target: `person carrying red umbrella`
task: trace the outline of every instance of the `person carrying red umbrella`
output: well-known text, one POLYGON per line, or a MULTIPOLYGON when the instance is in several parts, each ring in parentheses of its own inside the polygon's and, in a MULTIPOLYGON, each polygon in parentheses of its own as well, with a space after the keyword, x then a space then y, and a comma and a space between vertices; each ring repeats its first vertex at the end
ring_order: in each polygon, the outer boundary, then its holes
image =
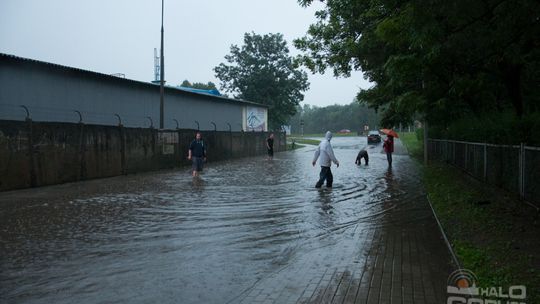
POLYGON ((383 149, 387 156, 387 159, 389 167, 393 166, 392 165, 392 154, 394 151, 394 137, 395 137, 399 138, 398 134, 393 130, 389 129, 381 129, 381 132, 387 135, 387 137, 384 141, 383 145, 383 149))

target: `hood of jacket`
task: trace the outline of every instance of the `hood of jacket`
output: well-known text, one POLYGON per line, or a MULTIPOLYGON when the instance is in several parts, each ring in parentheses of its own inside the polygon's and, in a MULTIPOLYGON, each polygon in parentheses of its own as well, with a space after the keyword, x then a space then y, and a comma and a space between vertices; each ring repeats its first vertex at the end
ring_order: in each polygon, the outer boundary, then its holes
POLYGON ((332 133, 329 131, 327 131, 325 135, 325 139, 329 141, 332 139, 332 133))

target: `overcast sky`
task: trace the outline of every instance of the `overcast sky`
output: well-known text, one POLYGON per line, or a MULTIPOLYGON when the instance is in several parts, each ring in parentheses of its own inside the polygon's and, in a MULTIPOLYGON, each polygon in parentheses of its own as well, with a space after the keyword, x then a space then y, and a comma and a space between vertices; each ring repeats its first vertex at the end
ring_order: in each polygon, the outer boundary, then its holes
MULTIPOLYGON (((137 0, 0 0, 0 52, 14 55, 108 74, 123 73, 128 78, 143 81, 153 81, 154 49, 160 46, 161 0, 137 0)), ((185 78, 192 82, 213 82, 219 85, 212 68, 225 61, 224 56, 229 53, 231 44, 242 45, 244 32, 254 32, 258 34, 281 32, 287 41, 292 54, 299 54, 292 44, 293 39, 303 36, 311 23, 315 21, 314 12, 323 5, 318 2, 311 8, 301 8, 295 0, 199 0, 195 1, 179 0, 165 0, 165 77, 168 85, 179 85, 185 78)), ((364 80, 360 72, 353 73, 350 78, 334 78, 330 70, 323 75, 313 75, 309 72, 310 89, 305 95, 304 103, 321 106, 333 104, 347 104, 351 102, 360 88, 369 88, 369 83, 364 80)))

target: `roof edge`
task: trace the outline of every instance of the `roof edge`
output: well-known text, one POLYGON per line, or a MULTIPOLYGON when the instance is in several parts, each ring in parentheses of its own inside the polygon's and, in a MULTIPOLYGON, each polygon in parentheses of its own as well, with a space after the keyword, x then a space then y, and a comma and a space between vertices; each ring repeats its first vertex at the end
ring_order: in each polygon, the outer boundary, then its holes
MULTIPOLYGON (((60 69, 64 69, 78 72, 96 76, 105 79, 113 79, 116 81, 123 81, 127 83, 133 83, 146 86, 151 87, 159 86, 159 84, 155 84, 151 82, 146 82, 127 78, 123 78, 116 76, 88 70, 63 65, 39 60, 22 57, 10 54, 2 53, 0 51, 0 58, 7 58, 13 60, 30 63, 49 66, 60 69)), ((172 90, 176 92, 180 92, 183 94, 189 94, 206 97, 219 100, 223 102, 232 102, 256 106, 260 107, 269 108, 269 106, 255 102, 214 95, 184 90, 171 86, 165 86, 165 90, 172 90)))

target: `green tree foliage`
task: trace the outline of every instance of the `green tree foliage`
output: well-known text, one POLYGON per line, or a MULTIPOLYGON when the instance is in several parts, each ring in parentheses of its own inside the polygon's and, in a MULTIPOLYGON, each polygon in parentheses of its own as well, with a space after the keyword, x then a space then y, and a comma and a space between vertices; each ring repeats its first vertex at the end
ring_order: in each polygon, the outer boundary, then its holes
POLYGON ((221 88, 230 93, 236 98, 261 103, 269 106, 269 122, 271 128, 276 129, 288 121, 289 117, 296 113, 296 107, 304 97, 302 93, 310 87, 307 78, 307 74, 299 69, 294 63, 282 34, 269 34, 261 36, 254 33, 245 33, 244 38, 244 44, 241 48, 233 44, 230 49, 231 54, 224 56, 228 64, 222 63, 214 68, 217 77, 221 82, 221 88))
POLYGON ((298 106, 296 114, 290 119, 291 131, 296 134, 301 133, 301 121, 304 121, 304 134, 315 133, 323 133, 329 130, 335 132, 344 129, 348 129, 354 132, 362 132, 365 124, 369 126, 370 130, 377 129, 379 122, 379 118, 373 109, 369 109, 368 107, 357 102, 353 102, 348 105, 334 105, 323 107, 311 106, 306 104, 302 107, 298 106))
POLYGON ((197 82, 191 83, 187 80, 185 80, 179 85, 182 87, 193 88, 197 89, 210 90, 217 90, 217 88, 214 83, 209 81, 207 84, 197 82))
MULTIPOLYGON (((310 27, 305 37, 295 40, 295 45, 305 53, 298 60, 314 72, 324 72, 326 68, 331 68, 336 76, 348 76, 352 70, 362 70, 366 78, 375 84, 372 88, 360 91, 357 99, 370 106, 381 111, 383 124, 387 126, 410 120, 419 113, 433 124, 445 126, 462 117, 478 117, 490 112, 511 112, 519 119, 531 112, 540 111, 540 2, 533 0, 370 0, 327 0, 325 8, 316 14, 318 21, 310 27)), ((312 0, 299 0, 300 5, 311 5, 312 0)))

